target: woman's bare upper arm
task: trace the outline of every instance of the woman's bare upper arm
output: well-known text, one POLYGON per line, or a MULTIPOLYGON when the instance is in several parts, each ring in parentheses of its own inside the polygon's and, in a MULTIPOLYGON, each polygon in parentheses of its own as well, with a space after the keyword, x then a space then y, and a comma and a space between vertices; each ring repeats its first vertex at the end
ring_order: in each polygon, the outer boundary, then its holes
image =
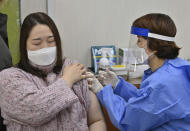
POLYGON ((91 101, 90 107, 88 111, 88 125, 95 123, 95 122, 103 120, 104 122, 104 116, 99 102, 95 94, 90 91, 90 95, 91 101))

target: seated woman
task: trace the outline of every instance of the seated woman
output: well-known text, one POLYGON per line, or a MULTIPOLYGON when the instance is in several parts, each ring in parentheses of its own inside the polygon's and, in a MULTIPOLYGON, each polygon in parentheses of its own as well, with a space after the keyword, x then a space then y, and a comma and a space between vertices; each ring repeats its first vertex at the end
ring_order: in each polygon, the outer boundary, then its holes
POLYGON ((73 130, 78 131, 92 131, 94 130, 103 131, 107 130, 102 112, 96 96, 88 90, 88 86, 86 78, 91 77, 87 74, 83 65, 75 63, 68 59, 62 59, 62 53, 60 36, 56 26, 50 17, 43 13, 32 13, 26 17, 21 28, 20 41, 20 61, 16 67, 11 67, 0 72, 0 105, 4 122, 7 127, 7 131, 69 131, 73 130))

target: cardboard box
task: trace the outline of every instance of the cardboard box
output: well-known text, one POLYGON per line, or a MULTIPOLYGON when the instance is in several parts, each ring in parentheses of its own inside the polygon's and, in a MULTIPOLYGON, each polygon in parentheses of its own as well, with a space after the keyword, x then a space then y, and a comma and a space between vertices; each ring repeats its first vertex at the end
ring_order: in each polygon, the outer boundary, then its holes
POLYGON ((102 57, 102 50, 106 51, 106 58, 108 59, 110 67, 113 65, 117 64, 116 52, 115 47, 114 45, 106 45, 104 46, 92 46, 91 49, 91 61, 93 70, 95 73, 96 74, 98 73, 99 67, 99 63, 102 57))

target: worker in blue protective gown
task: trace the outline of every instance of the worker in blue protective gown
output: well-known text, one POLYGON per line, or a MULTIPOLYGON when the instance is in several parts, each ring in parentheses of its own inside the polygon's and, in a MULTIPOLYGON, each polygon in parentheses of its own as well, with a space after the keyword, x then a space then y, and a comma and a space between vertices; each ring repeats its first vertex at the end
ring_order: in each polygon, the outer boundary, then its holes
POLYGON ((148 14, 141 17, 134 21, 131 31, 132 35, 137 35, 137 43, 134 43, 140 48, 144 49, 148 57, 148 65, 151 67, 145 71, 141 84, 140 89, 138 89, 133 85, 127 82, 121 77, 117 77, 116 74, 108 70, 99 72, 98 81, 95 77, 90 80, 92 83, 89 87, 98 97, 99 100, 104 107, 107 111, 109 115, 111 122, 119 129, 123 131, 144 131, 148 130, 157 131, 190 131, 190 64, 189 62, 177 57, 179 53, 180 48, 175 44, 174 39, 176 32, 176 28, 174 23, 170 17, 166 15, 162 14, 148 14), (105 85, 104 87, 101 85, 105 85))

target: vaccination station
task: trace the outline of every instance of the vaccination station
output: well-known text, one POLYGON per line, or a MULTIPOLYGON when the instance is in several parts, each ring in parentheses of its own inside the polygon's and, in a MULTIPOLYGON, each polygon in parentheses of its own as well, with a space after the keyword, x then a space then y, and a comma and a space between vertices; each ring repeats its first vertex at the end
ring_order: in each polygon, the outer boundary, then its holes
POLYGON ((190 31, 190 0, 161 0, 157 1, 153 0, 98 0, 0 0, 0 131, 190 131, 190 44, 189 40, 190 36, 189 29, 190 31))

